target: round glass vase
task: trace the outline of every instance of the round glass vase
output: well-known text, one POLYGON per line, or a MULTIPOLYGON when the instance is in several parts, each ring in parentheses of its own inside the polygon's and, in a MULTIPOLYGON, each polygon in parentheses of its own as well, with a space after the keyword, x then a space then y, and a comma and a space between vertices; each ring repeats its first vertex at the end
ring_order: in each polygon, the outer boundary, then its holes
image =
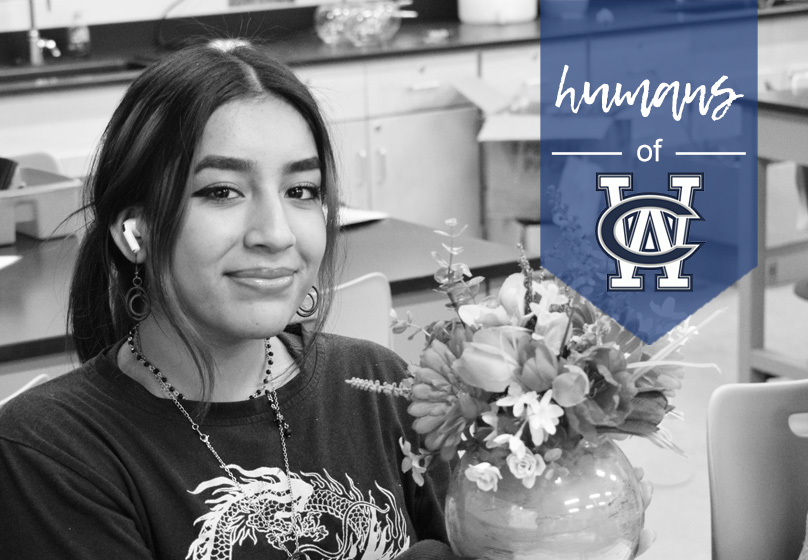
POLYGON ((529 558, 533 560, 632 560, 635 556, 644 519, 644 510, 640 484, 632 466, 618 446, 608 438, 602 438, 599 445, 583 444, 557 462, 549 479, 544 476, 537 477, 533 488, 526 488, 504 464, 500 469, 502 477, 496 490, 483 491, 465 476, 466 468, 481 461, 475 452, 467 452, 453 472, 446 500, 446 522, 449 538, 456 553, 461 556, 490 560, 511 560, 529 558))

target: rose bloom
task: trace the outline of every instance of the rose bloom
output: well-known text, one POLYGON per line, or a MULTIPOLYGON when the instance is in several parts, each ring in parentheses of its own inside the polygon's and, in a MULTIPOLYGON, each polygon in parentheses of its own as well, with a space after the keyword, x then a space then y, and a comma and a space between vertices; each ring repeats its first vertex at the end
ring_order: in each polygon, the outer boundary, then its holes
POLYGON ((506 459, 510 471, 515 478, 520 479, 526 488, 531 488, 534 486, 536 477, 540 475, 544 472, 546 465, 542 457, 532 454, 534 453, 527 452, 520 458, 518 454, 512 452, 506 459))
MULTIPOLYGON (((499 302, 509 315, 520 320, 525 317, 525 297, 526 293, 525 282, 525 276, 521 273, 513 273, 503 283, 498 293, 498 298, 499 302)), ((538 282, 532 281, 532 289, 535 294, 539 291, 540 287, 538 282)))
POLYGON ((498 482, 502 477, 498 468, 487 462, 483 462, 478 464, 469 466, 465 471, 465 475, 469 481, 475 482, 480 490, 485 491, 491 490, 496 491, 498 482))
POLYGON ((516 374, 520 368, 519 355, 521 347, 525 344, 529 343, 531 334, 528 330, 515 327, 500 327, 480 330, 474 333, 472 341, 465 344, 463 355, 451 366, 466 383, 489 392, 503 392, 511 382, 516 381, 516 374))

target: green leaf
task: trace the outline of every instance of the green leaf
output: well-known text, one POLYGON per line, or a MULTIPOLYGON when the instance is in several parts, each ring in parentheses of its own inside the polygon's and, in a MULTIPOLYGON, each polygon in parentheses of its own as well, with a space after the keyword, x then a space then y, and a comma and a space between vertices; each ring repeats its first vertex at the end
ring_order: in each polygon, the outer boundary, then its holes
POLYGON ((431 254, 434 260, 443 268, 448 268, 449 264, 440 254, 435 251, 432 251, 431 254))
POLYGON ((460 271, 464 277, 465 276, 471 277, 472 275, 470 269, 467 264, 463 263, 457 263, 452 265, 452 271, 455 272, 460 271))
POLYGON ((463 248, 459 246, 457 247, 453 247, 448 245, 444 243, 442 243, 443 248, 449 253, 454 256, 458 255, 463 252, 463 248))

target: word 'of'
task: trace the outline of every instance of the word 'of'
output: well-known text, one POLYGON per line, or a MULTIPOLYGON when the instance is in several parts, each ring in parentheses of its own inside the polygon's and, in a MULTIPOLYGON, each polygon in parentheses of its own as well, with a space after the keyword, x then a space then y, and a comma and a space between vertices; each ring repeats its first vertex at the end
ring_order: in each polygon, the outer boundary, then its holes
POLYGON ((629 91, 623 92, 623 86, 619 82, 615 84, 613 96, 609 97, 609 84, 599 85, 593 92, 589 81, 585 81, 581 95, 576 104, 576 93, 573 87, 564 88, 565 81, 569 66, 564 65, 555 105, 559 109, 568 95, 571 109, 576 115, 582 103, 594 106, 601 97, 601 103, 604 113, 608 113, 614 105, 621 106, 624 102, 633 107, 638 96, 642 93, 641 106, 642 117, 648 117, 653 107, 661 107, 669 93, 672 93, 672 114, 676 122, 680 120, 685 106, 699 98, 699 111, 703 116, 707 114, 714 97, 729 96, 712 111, 711 118, 715 121, 721 119, 726 113, 733 101, 744 96, 735 93, 733 89, 720 87, 728 78, 725 74, 713 84, 710 90, 711 96, 705 100, 707 89, 705 85, 700 85, 693 90, 689 82, 685 84, 684 93, 680 103, 678 98, 680 85, 678 81, 670 83, 663 82, 658 85, 650 102, 648 99, 651 87, 649 79, 643 80, 634 92, 629 91))

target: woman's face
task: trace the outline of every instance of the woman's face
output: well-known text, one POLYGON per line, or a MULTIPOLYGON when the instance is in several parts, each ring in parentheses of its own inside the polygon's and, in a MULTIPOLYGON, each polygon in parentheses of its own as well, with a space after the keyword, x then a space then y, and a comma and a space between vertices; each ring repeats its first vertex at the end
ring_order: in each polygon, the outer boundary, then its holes
POLYGON ((322 180, 316 144, 310 128, 298 112, 279 98, 267 96, 259 99, 233 101, 217 109, 208 121, 193 158, 186 187, 187 209, 174 252, 171 270, 179 296, 191 319, 204 335, 217 343, 275 335, 286 326, 316 279, 326 242, 325 220, 320 195, 322 180))

